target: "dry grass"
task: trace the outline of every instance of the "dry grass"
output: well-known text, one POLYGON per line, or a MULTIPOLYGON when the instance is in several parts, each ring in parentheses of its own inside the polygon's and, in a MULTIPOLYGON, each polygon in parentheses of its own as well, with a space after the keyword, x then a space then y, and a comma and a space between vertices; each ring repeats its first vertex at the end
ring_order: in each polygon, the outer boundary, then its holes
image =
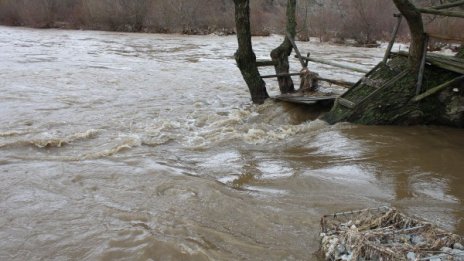
MULTIPOLYGON (((216 32, 223 34, 229 34, 234 32, 234 8, 233 1, 223 0, 85 0, 0 0, 0 23, 10 25, 17 25, 44 28, 51 27, 58 27, 126 31, 169 33, 206 34, 216 32)), ((345 39, 355 39, 361 44, 373 42, 377 40, 387 40, 396 21, 392 15, 396 10, 392 1, 378 0, 332 0, 320 1, 298 0, 298 36, 304 40, 309 40, 309 36, 319 37, 321 41, 333 41, 343 43, 345 39)), ((252 0, 251 5, 251 24, 253 34, 265 36, 274 33, 282 33, 285 29, 285 16, 286 0, 252 0)), ((462 37, 463 19, 438 19, 434 17, 426 18, 428 31, 452 38, 462 37)), ((439 0, 417 0, 418 4, 425 5, 435 4, 439 0)), ((408 34, 405 25, 400 34, 400 38, 407 39, 408 34)))

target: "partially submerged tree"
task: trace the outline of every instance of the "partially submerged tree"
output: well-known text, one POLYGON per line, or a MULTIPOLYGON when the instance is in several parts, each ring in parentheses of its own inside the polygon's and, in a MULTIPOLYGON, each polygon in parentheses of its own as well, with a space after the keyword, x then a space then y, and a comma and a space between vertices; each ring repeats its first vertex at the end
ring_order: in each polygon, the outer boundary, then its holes
POLYGON ((262 104, 269 96, 267 92, 265 83, 260 76, 256 62, 256 57, 252 47, 251 36, 250 15, 249 0, 234 0, 235 8, 235 18, 238 43, 238 49, 235 54, 235 59, 243 77, 249 89, 253 103, 262 104))
POLYGON ((401 13, 406 19, 411 33, 411 39, 409 61, 410 68, 415 72, 418 72, 420 67, 423 54, 426 36, 425 35, 423 23, 422 16, 419 10, 408 0, 393 0, 393 1, 401 13))
MULTIPOLYGON (((235 6, 235 15, 238 43, 239 41, 239 48, 235 54, 237 64, 249 88, 254 103, 262 103, 265 99, 269 97, 266 90, 264 81, 262 79, 257 68, 256 58, 252 48, 251 41, 250 19, 249 0, 234 0, 235 6)), ((286 36, 282 44, 270 53, 277 75, 286 74, 278 77, 279 89, 282 94, 294 92, 295 90, 293 82, 289 74, 289 57, 293 49, 292 41, 295 39, 297 22, 296 21, 296 0, 287 0, 287 9, 286 36)))
MULTIPOLYGON (((287 23, 286 28, 287 34, 282 44, 271 52, 271 57, 274 64, 277 75, 282 74, 288 74, 289 70, 289 60, 288 58, 292 52, 293 46, 289 38, 287 37, 292 37, 294 40, 296 33, 296 0, 288 0, 287 7, 287 23)), ((293 82, 290 76, 282 76, 278 77, 279 89, 282 94, 294 92, 295 91, 293 82)))

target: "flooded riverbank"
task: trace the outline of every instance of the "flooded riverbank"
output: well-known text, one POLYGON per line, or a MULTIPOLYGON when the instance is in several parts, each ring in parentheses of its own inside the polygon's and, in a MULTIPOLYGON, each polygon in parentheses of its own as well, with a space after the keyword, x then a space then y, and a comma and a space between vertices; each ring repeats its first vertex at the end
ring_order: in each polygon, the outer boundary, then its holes
MULTIPOLYGON (((84 31, 46 30, 0 27, 0 212, 0 260, 70 259, 97 260, 128 259, 139 260, 311 260, 318 247, 319 219, 321 215, 342 210, 390 205, 462 235, 464 231, 463 177, 464 137, 462 130, 437 127, 372 127, 343 124, 331 126, 314 118, 304 107, 269 101, 261 106, 251 105, 247 89, 233 60, 236 44, 235 37, 136 34, 84 31)), ((383 50, 330 46, 314 43, 300 43, 301 49, 311 51, 311 55, 341 62, 352 62, 363 68, 370 68, 383 58, 383 50)), ((323 76, 355 81, 360 75, 319 65, 309 65, 323 76)), ((255 39, 256 55, 264 58, 282 39, 277 36, 255 39)), ((276 95, 278 88, 276 82, 268 81, 269 92, 276 95)))

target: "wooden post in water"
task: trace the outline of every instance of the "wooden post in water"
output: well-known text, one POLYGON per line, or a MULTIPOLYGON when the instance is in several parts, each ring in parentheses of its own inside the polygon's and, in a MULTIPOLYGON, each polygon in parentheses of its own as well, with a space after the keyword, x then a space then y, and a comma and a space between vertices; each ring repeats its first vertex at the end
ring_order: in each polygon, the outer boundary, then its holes
MULTIPOLYGON (((305 59, 304 64, 305 66, 303 67, 308 67, 309 61, 308 59, 305 59)), ((310 56, 310 52, 308 52, 306 58, 309 58, 310 56)))
POLYGON ((301 54, 294 40, 294 38, 293 40, 289 34, 287 34, 287 37, 289 37, 289 39, 293 47, 300 62, 302 66, 302 68, 307 68, 307 63, 306 65, 301 54))
POLYGON ((308 57, 303 57, 300 52, 296 44, 293 39, 290 39, 290 41, 302 66, 302 68, 300 78, 301 79, 300 86, 300 91, 307 92, 313 92, 317 91, 318 87, 319 74, 310 71, 307 66, 308 66, 308 62, 306 62, 310 59, 309 56, 310 55, 308 52, 308 57), (306 58, 306 61, 303 59, 306 58))
POLYGON ((390 57, 391 51, 396 40, 397 35, 402 21, 402 15, 400 14, 394 14, 395 15, 393 16, 397 18, 397 22, 394 29, 392 36, 392 38, 390 41, 385 54, 383 61, 383 63, 386 63, 390 57))
POLYGON ((428 41, 429 39, 428 35, 425 35, 424 37, 425 39, 424 48, 422 56, 422 58, 419 70, 418 75, 416 86, 416 95, 419 95, 422 89, 423 77, 425 67, 427 52, 428 41))

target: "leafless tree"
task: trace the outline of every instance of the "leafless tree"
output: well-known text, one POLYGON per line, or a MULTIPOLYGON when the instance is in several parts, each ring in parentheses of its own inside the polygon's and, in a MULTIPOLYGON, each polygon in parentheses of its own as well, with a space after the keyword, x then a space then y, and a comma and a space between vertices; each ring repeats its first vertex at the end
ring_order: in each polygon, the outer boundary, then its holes
POLYGON ((249 0, 234 0, 235 8, 235 19, 237 31, 238 48, 235 54, 235 59, 243 77, 249 89, 253 103, 262 104, 269 96, 266 89, 266 84, 262 79, 258 70, 256 62, 256 57, 252 48, 251 35, 250 15, 249 0))

